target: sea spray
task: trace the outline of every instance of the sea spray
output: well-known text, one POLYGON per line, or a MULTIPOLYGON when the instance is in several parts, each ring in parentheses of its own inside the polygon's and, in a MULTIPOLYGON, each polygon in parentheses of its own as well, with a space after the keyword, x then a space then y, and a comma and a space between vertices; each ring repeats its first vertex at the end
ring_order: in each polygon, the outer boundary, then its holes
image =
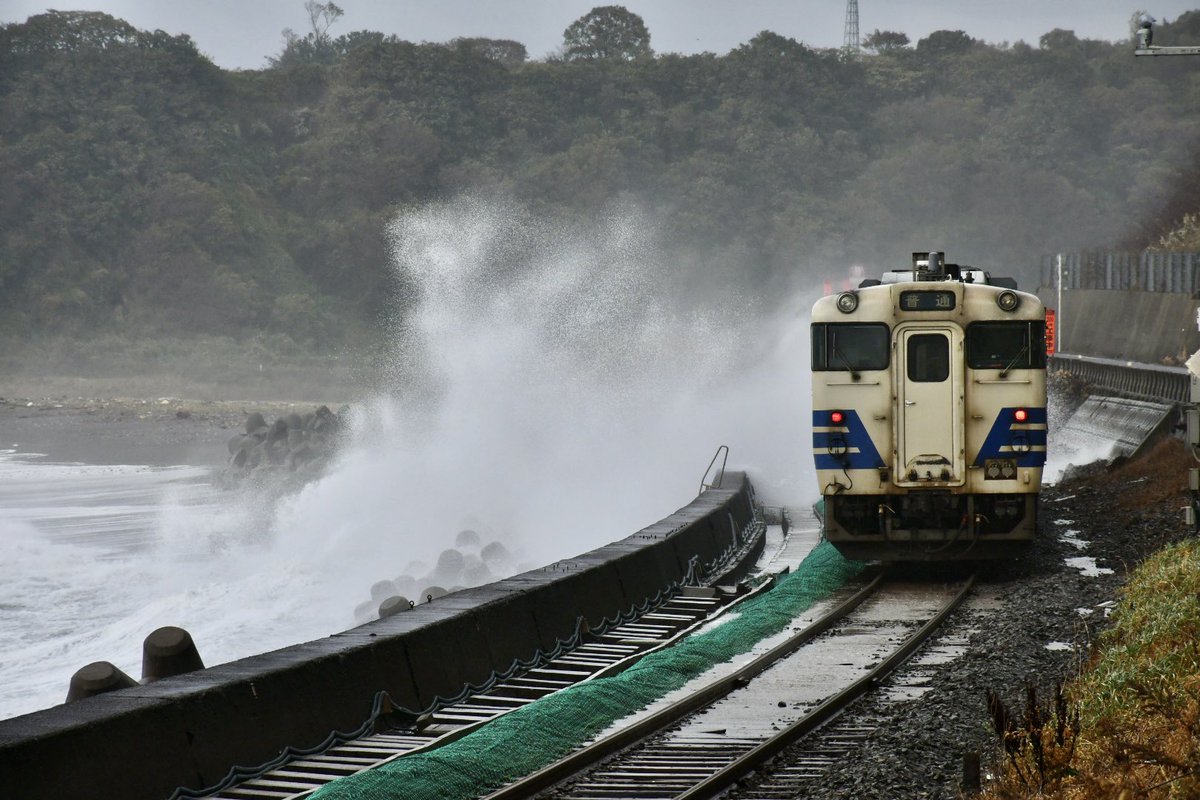
MULTIPOLYGON (((689 263, 661 249, 647 211, 630 205, 584 223, 542 219, 517 202, 465 198, 402 212, 393 226, 397 288, 391 354, 379 380, 382 391, 355 404, 348 443, 325 477, 269 505, 265 515, 259 498, 221 495, 194 474, 186 482, 139 468, 112 470, 113 486, 65 505, 102 522, 102 541, 48 543, 48 511, 30 510, 4 569, 32 600, 3 595, 0 603, 25 602, 21 618, 29 648, 6 651, 0 674, 10 691, 0 701, 0 717, 61 703, 70 673, 87 662, 108 659, 130 674, 140 674, 141 639, 161 624, 190 630, 206 664, 211 665, 331 634, 354 624, 354 611, 384 579, 416 587, 466 527, 478 532, 481 546, 500 540, 512 556, 494 563, 493 575, 568 556, 628 535, 690 501, 718 444, 731 446, 730 467, 747 467, 767 502, 804 502, 813 498, 809 426, 807 292, 758 297, 752 286, 683 300, 681 288, 701 284, 689 263), (124 498, 132 486, 144 495, 134 531, 124 498)), ((47 505, 64 506, 63 493, 90 472, 81 467, 46 483, 47 505)), ((10 502, 0 513, 10 518, 19 504, 10 502)))
POLYGON ((370 576, 347 565, 351 585, 368 585, 412 556, 428 560, 453 542, 460 519, 472 514, 537 564, 568 556, 627 535, 691 500, 713 451, 722 443, 733 447, 732 465, 756 467, 765 480, 798 497, 808 491, 806 302, 769 304, 747 292, 685 306, 670 291, 687 269, 659 250, 646 214, 637 208, 618 209, 594 221, 570 223, 540 219, 513 202, 464 198, 403 213, 392 226, 398 283, 408 292, 406 312, 392 322, 394 341, 387 390, 358 409, 355 442, 337 471, 280 512, 279 540, 343 538, 370 576))

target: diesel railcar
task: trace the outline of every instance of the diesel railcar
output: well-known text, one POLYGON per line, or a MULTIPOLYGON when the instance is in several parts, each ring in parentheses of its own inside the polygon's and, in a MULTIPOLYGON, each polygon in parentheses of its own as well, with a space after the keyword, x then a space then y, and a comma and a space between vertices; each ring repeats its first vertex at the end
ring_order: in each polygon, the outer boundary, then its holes
POLYGON ((813 449, 820 490, 824 536, 847 557, 866 560, 911 561, 996 559, 1018 555, 1035 537, 1039 493, 1047 442, 1045 308, 1035 295, 1018 291, 1012 279, 994 278, 985 270, 945 263, 942 253, 914 253, 911 269, 896 270, 816 302, 812 312, 813 449))

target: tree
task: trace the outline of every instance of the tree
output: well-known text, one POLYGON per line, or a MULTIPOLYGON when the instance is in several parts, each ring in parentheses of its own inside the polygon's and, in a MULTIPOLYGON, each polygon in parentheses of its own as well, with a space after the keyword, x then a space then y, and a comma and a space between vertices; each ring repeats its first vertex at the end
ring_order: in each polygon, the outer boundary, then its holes
POLYGON ((894 31, 882 31, 877 29, 865 38, 862 43, 863 48, 879 53, 892 52, 906 48, 910 43, 910 39, 906 33, 894 31))
POLYGON ((314 0, 306 0, 305 9, 309 16, 311 29, 311 35, 315 41, 329 41, 328 30, 336 20, 344 14, 343 10, 334 3, 319 3, 314 0))
POLYGON ((1080 41, 1073 30, 1056 28, 1044 34, 1039 39, 1040 49, 1054 51, 1080 51, 1080 41))
POLYGON ((1174 21, 1164 21, 1155 35, 1156 43, 1180 46, 1200 44, 1200 10, 1185 11, 1174 21))
POLYGON ((963 53, 970 49, 975 43, 973 39, 962 30, 939 30, 933 32, 929 36, 918 41, 917 49, 921 54, 937 56, 963 53))
POLYGON ((572 23, 564 32, 564 55, 568 60, 591 59, 610 59, 631 60, 651 56, 650 35, 641 17, 621 6, 594 7, 588 14, 572 23))
POLYGON ((479 53, 485 57, 498 62, 507 67, 517 66, 524 63, 527 58, 527 50, 524 44, 511 40, 494 39, 479 37, 460 37, 451 40, 450 45, 463 47, 479 53))
POLYGON ((273 66, 284 66, 298 62, 316 62, 329 63, 336 60, 338 53, 327 31, 343 14, 343 10, 334 3, 320 3, 315 0, 307 0, 304 7, 309 18, 311 31, 303 37, 288 27, 281 32, 284 38, 284 49, 279 57, 270 59, 273 66))

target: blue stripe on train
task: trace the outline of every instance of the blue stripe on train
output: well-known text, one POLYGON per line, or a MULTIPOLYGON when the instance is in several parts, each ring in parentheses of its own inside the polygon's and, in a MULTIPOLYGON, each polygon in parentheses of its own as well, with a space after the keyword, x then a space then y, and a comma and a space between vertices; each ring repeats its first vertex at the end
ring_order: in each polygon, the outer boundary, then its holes
POLYGON ((985 460, 993 458, 1016 458, 1018 467, 1042 467, 1046 460, 1047 429, 1031 430, 1015 427, 1033 424, 1045 424, 1047 420, 1047 408, 1026 408, 1028 418, 1023 422, 1017 422, 1014 416, 1017 407, 1006 407, 1001 409, 974 462, 975 466, 983 466, 985 460), (1032 448, 1039 447, 1043 449, 1039 450, 1028 449, 1022 452, 1011 448, 1019 446, 1032 448), (1003 450, 1006 446, 1011 449, 1003 450))
POLYGON ((816 469, 874 469, 886 466, 856 411, 843 409, 844 420, 836 426, 830 418, 833 410, 813 410, 813 450, 841 449, 845 451, 843 455, 837 456, 824 452, 814 454, 816 469), (835 428, 831 431, 818 431, 817 428, 835 428))

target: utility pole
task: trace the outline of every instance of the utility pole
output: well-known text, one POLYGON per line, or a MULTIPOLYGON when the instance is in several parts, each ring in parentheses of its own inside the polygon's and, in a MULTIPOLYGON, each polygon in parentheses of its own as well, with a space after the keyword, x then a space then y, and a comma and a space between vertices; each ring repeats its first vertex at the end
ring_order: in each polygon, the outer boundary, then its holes
POLYGON ((1063 254, 1059 253, 1056 258, 1057 268, 1056 282, 1057 292, 1057 302, 1055 312, 1055 334, 1058 340, 1055 344, 1055 348, 1056 352, 1062 352, 1062 316, 1063 266, 1063 254))
POLYGON ((843 53, 848 56, 857 56, 861 50, 860 42, 859 21, 858 0, 847 0, 847 4, 844 29, 843 53))

